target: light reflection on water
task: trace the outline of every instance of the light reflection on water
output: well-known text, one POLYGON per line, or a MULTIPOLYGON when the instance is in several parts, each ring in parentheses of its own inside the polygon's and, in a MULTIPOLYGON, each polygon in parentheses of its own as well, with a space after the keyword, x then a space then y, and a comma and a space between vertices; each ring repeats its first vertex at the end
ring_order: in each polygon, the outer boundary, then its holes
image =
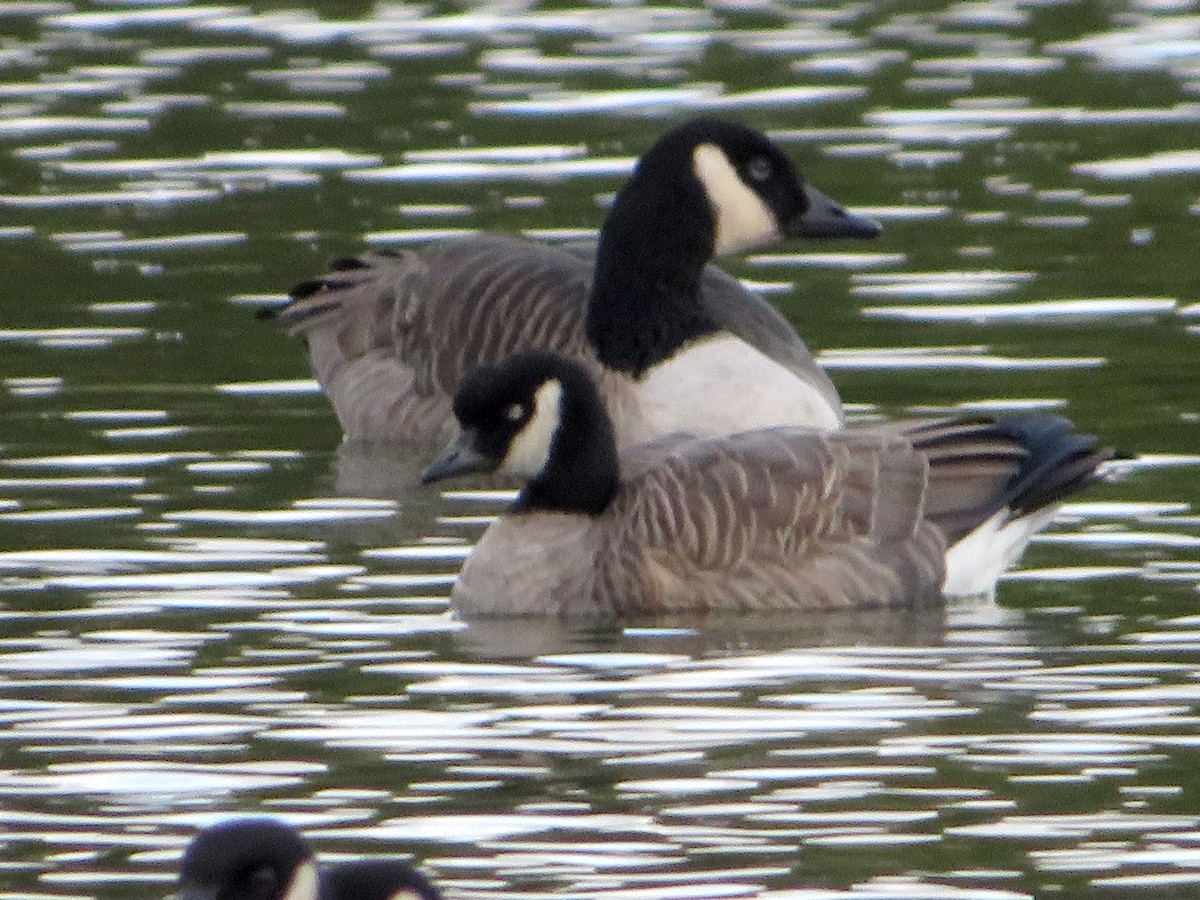
POLYGON ((988 2, 909 8, 712 4, 706 9, 603 7, 504 10, 378 5, 357 18, 214 5, 3 3, 0 78, 0 236, 23 281, 6 295, 0 483, 0 897, 161 896, 192 831, 233 811, 270 811, 308 830, 327 855, 413 853, 457 895, 689 897, 1012 898, 1193 887, 1199 880, 1196 766, 1197 545, 1193 294, 1196 153, 1189 136, 1200 116, 1194 15, 1181 3, 1073 14, 988 2), (815 184, 888 226, 877 247, 786 246, 731 263, 793 316, 842 387, 856 419, 906 412, 1061 410, 1132 455, 1111 467, 1122 481, 1068 506, 991 603, 796 619, 652 621, 613 625, 458 621, 448 613, 448 589, 463 554, 512 492, 475 485, 437 498, 415 486, 429 451, 345 446, 293 343, 247 315, 318 271, 325 256, 497 228, 552 242, 589 238, 638 151, 675 116, 737 114, 780 139, 815 184))
MULTIPOLYGON (((891 616, 894 637, 915 626, 911 644, 846 645, 843 631, 828 648, 745 653, 746 635, 682 628, 653 638, 618 637, 607 652, 561 650, 490 663, 490 640, 505 654, 513 649, 504 622, 467 626, 462 645, 475 657, 457 661, 395 646, 387 632, 364 630, 358 643, 323 628, 296 629, 309 618, 291 602, 256 618, 257 645, 237 645, 250 621, 209 622, 204 633, 92 632, 70 649, 5 653, 10 694, 72 692, 76 700, 11 700, 3 705, 7 744, 31 755, 32 765, 0 772, 0 793, 10 797, 72 797, 85 809, 116 803, 104 816, 49 811, 2 814, 17 842, 25 835, 57 845, 152 848, 139 822, 181 832, 213 818, 185 808, 238 805, 237 797, 256 796, 313 832, 323 844, 379 852, 412 847, 449 885, 478 889, 479 877, 520 884, 547 878, 581 891, 603 872, 627 888, 665 883, 699 887, 719 870, 754 893, 821 848, 918 847, 949 841, 1021 847, 1055 840, 1063 849, 1033 854, 1035 868, 1059 872, 1095 872, 1095 859, 1081 848, 1090 840, 1152 835, 1156 854, 1175 844, 1177 860, 1186 860, 1200 816, 1146 812, 1146 806, 1183 789, 1156 781, 1139 785, 1193 744, 1191 666, 1101 647, 1058 648, 1051 664, 1019 614, 977 608, 953 609, 943 624, 933 610, 891 616), (1120 807, 1072 813, 1038 810, 1037 795, 1052 785, 1063 792, 1120 787, 1120 807), (345 793, 317 790, 330 766, 347 753, 375 755, 385 763, 368 782, 345 793), (286 685, 319 683, 357 670, 372 686, 337 703, 286 685), (984 723, 1008 705, 1027 709, 1039 731, 996 731, 984 723), (572 786, 585 771, 588 783, 610 785, 613 799, 601 806, 572 786), (141 674, 123 674, 100 658, 105 644, 141 674), (213 641, 226 648, 205 665, 187 657, 213 641), (473 848, 469 867, 455 848, 473 848), (532 798, 514 806, 507 792, 532 798), (288 637, 285 649, 266 637, 288 637)), ((126 890, 168 861, 160 855, 133 854, 126 890)), ((543 636, 548 651, 561 640, 581 640, 551 623, 543 636)), ((975 887, 1018 880, 1013 871, 972 877, 975 887)), ((780 643, 805 637, 794 629, 780 643)))

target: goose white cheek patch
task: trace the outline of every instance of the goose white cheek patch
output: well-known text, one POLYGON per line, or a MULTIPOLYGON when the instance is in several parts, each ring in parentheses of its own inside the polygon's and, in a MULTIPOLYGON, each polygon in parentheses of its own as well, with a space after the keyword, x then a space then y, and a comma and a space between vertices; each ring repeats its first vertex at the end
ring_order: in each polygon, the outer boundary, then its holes
POLYGON ((720 255, 738 252, 773 242, 781 236, 775 216, 761 197, 743 181, 723 151, 713 143, 699 145, 693 152, 693 168, 714 210, 716 236, 713 254, 720 255))
POLYGON ((552 443, 560 422, 560 401, 562 390, 560 381, 550 380, 539 387, 535 394, 533 414, 523 429, 516 434, 500 467, 501 471, 528 478, 536 475, 543 470, 548 460, 552 443))
POLYGON ((318 878, 316 865, 310 860, 297 868, 285 895, 283 900, 318 900, 318 878))

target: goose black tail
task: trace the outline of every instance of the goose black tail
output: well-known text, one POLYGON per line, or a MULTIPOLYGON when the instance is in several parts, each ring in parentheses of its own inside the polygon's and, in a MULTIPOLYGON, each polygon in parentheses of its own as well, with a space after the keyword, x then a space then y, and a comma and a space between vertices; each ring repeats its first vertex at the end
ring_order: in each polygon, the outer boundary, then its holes
POLYGON ((1021 415, 996 419, 993 425, 995 433, 1007 437, 1025 449, 1028 455, 1004 488, 1002 502, 1017 516, 1026 515, 1060 502, 1098 479, 1100 466, 1115 455, 1113 448, 1098 446, 1095 436, 1075 432, 1070 421, 1062 417, 1042 415, 1021 415))
POLYGON ((1000 512, 1009 520, 1025 517, 1054 506, 1098 478, 1100 466, 1114 455, 1111 448, 1097 446, 1095 437, 1075 432, 1073 424, 1066 418, 1038 414, 932 421, 902 427, 904 436, 926 455, 930 465, 930 487, 926 497, 926 517, 937 524, 952 545, 1000 512))

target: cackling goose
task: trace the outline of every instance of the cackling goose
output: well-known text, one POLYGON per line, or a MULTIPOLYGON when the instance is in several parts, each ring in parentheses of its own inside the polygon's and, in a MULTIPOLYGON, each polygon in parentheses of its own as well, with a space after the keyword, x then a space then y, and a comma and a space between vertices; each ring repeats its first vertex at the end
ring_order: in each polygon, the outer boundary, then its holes
POLYGON ((942 593, 990 592, 1003 567, 1014 560, 1034 530, 1047 524, 1060 500, 1090 483, 1111 453, 1058 417, 1043 416, 910 422, 826 432, 802 427, 764 428, 721 437, 674 434, 617 453, 611 424, 585 367, 551 353, 529 351, 468 375, 453 401, 462 432, 422 477, 427 483, 470 471, 502 471, 527 479, 514 505, 488 528, 467 560, 453 589, 453 606, 464 615, 585 614, 623 615, 706 610, 853 609, 907 604, 942 593))
POLYGON ((331 274, 296 287, 278 316, 307 341, 310 363, 349 439, 427 441, 448 439, 455 429, 450 400, 460 380, 475 366, 499 361, 522 348, 554 350, 582 362, 597 381, 621 447, 680 429, 719 434, 773 424, 802 424, 830 430, 844 423, 839 395, 789 323, 763 299, 708 263, 714 255, 741 251, 785 238, 870 238, 880 233, 878 223, 849 213, 801 179, 787 156, 760 132, 732 122, 701 119, 671 129, 644 154, 612 205, 594 250, 571 251, 504 236, 484 235, 444 242, 419 252, 383 253, 333 262, 331 274))
POLYGON ((176 900, 441 900, 440 891, 424 876, 402 861, 385 859, 355 861, 318 869, 312 849, 293 828, 277 820, 265 818, 240 818, 219 823, 200 832, 187 848, 180 867, 176 900))

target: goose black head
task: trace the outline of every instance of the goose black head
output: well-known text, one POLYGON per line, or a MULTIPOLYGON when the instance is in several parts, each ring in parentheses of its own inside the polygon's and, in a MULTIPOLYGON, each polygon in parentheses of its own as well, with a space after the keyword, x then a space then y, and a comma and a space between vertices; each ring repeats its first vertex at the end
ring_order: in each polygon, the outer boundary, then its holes
POLYGON ((387 859, 366 859, 341 864, 322 870, 320 880, 320 900, 442 900, 442 895, 435 885, 421 873, 402 861, 387 859))
POLYGON ((595 515, 608 504, 617 487, 616 449, 611 423, 590 377, 581 365, 556 354, 538 351, 520 352, 496 365, 476 368, 464 379, 454 397, 454 411, 462 430, 421 476, 424 484, 471 472, 501 472, 528 479, 515 508, 583 512, 595 515))
POLYGON ((711 212, 712 226, 710 256, 736 252, 768 244, 785 237, 820 238, 872 238, 882 232, 878 222, 851 213, 805 181, 786 154, 761 132, 735 122, 713 119, 697 119, 669 131, 643 156, 629 185, 645 180, 665 185, 684 172, 698 186, 711 212))
POLYGON ((177 900, 319 900, 318 875, 312 850, 294 829, 280 822, 269 819, 248 818, 230 820, 204 829, 190 844, 182 860, 176 896, 177 900))

